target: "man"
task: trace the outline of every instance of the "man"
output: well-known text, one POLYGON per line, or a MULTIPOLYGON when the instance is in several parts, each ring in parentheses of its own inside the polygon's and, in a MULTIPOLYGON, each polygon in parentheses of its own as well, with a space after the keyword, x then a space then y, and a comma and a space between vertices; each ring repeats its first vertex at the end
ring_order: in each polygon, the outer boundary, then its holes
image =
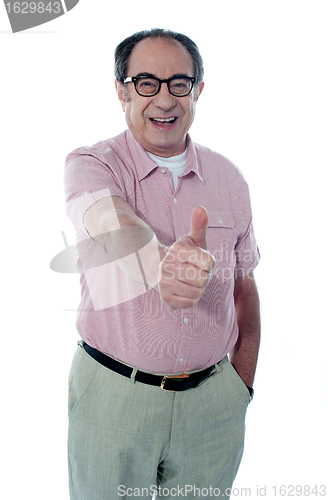
POLYGON ((154 30, 133 35, 118 45, 115 54, 116 89, 129 129, 116 137, 87 148, 80 148, 69 155, 66 162, 65 177, 67 212, 76 229, 82 296, 76 325, 81 338, 70 372, 69 417, 69 467, 71 500, 98 500, 133 497, 150 498, 155 494, 169 498, 180 496, 191 498, 229 497, 229 490, 236 475, 243 451, 245 413, 251 397, 260 339, 259 301, 253 271, 260 260, 253 231, 248 187, 238 169, 222 156, 192 142, 187 133, 194 119, 196 103, 204 88, 202 60, 195 44, 183 35, 164 30, 154 30))

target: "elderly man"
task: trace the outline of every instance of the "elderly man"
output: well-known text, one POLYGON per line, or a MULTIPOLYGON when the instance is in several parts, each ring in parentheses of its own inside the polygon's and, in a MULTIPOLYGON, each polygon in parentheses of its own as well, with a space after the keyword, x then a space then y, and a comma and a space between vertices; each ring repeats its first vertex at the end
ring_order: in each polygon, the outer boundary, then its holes
POLYGON ((129 129, 114 138, 74 150, 66 159, 65 180, 67 212, 76 229, 78 264, 81 275, 82 298, 77 317, 77 328, 81 337, 70 372, 69 391, 69 434, 68 441, 71 500, 105 500, 117 498, 150 498, 154 496, 200 498, 227 498, 243 453, 245 414, 252 395, 260 338, 259 300, 253 272, 260 259, 254 236, 248 187, 239 170, 223 156, 192 142, 188 132, 194 118, 196 103, 204 88, 202 60, 196 45, 186 36, 166 30, 152 30, 134 34, 119 45, 115 53, 116 89, 129 129))

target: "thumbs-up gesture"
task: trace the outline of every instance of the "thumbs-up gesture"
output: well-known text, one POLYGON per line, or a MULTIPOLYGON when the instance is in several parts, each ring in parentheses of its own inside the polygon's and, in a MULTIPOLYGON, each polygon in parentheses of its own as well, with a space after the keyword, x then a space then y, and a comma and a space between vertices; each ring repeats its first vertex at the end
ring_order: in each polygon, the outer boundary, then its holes
POLYGON ((170 310, 190 308, 198 304, 199 299, 201 298, 210 279, 212 271, 215 265, 215 259, 207 250, 206 233, 208 221, 208 216, 205 208, 198 206, 193 210, 191 218, 191 228, 189 234, 180 238, 169 249, 165 257, 160 264, 160 274, 158 288, 161 299, 170 310))

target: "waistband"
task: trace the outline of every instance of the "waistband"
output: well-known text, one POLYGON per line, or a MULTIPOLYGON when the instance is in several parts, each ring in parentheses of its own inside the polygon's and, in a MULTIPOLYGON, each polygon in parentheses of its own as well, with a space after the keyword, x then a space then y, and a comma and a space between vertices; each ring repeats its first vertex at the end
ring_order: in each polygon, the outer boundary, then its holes
MULTIPOLYGON (((182 391, 197 387, 202 382, 208 378, 216 372, 217 364, 203 370, 189 375, 185 374, 179 376, 169 375, 155 375, 138 370, 136 371, 134 380, 146 384, 160 387, 162 390, 170 392, 182 391)), ((94 348, 93 348, 83 341, 80 344, 87 353, 94 359, 102 365, 111 370, 125 377, 130 378, 134 369, 110 357, 94 348)))

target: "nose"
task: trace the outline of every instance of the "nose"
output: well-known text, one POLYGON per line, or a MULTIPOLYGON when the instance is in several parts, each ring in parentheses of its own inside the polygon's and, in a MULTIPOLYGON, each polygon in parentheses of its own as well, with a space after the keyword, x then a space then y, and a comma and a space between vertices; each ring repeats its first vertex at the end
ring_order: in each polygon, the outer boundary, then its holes
POLYGON ((169 92, 167 83, 162 83, 161 88, 158 94, 155 95, 153 101, 156 107, 158 107, 166 111, 170 110, 176 106, 177 102, 176 98, 169 92))

